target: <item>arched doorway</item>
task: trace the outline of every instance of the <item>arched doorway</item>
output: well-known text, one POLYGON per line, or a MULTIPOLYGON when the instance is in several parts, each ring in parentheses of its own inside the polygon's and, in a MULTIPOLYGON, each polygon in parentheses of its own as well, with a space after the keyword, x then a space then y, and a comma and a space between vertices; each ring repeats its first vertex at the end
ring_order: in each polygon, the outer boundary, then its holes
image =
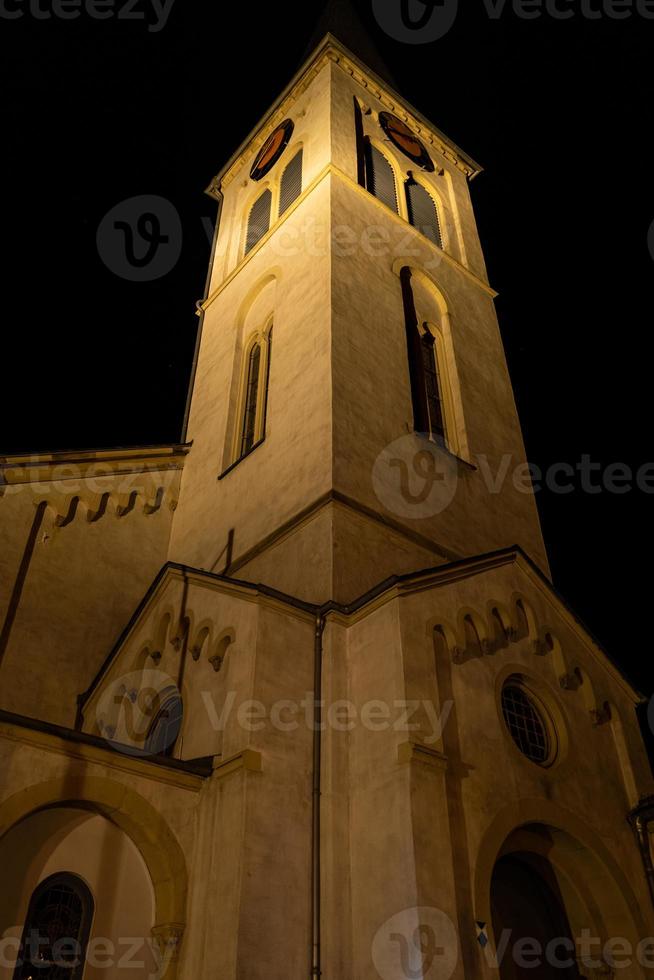
POLYGON ((0 980, 149 980, 157 974, 157 958, 152 932, 155 922, 155 900, 153 883, 138 848, 122 830, 103 816, 85 809, 60 806, 37 811, 24 818, 0 839, 0 867, 3 873, 0 894, 0 934, 11 941, 0 963, 0 980))
POLYGON ((492 920, 499 962, 501 980, 578 980, 580 975, 576 965, 575 946, 563 899, 553 869, 546 859, 536 854, 516 852, 500 858, 494 868, 491 887, 492 920))
MULTIPOLYGON (((591 978, 600 974, 610 975, 612 967, 605 957, 606 944, 613 937, 620 937, 635 951, 644 937, 652 934, 647 920, 649 895, 635 847, 617 853, 609 848, 605 840, 574 812, 553 802, 539 797, 508 804, 497 813, 480 842, 474 869, 474 918, 488 927, 490 944, 489 952, 495 972, 504 980, 515 980, 516 974, 495 967, 494 954, 501 960, 501 934, 495 935, 495 922, 502 927, 501 911, 494 912, 496 890, 493 886, 494 871, 506 857, 531 860, 530 867, 544 879, 563 908, 573 938, 577 941, 578 969, 581 975, 591 978)), ((635 963, 629 976, 644 976, 643 968, 635 963)), ((560 948, 556 953, 564 960, 565 948, 560 948)), ((562 970, 558 968, 556 976, 560 978, 562 970)))

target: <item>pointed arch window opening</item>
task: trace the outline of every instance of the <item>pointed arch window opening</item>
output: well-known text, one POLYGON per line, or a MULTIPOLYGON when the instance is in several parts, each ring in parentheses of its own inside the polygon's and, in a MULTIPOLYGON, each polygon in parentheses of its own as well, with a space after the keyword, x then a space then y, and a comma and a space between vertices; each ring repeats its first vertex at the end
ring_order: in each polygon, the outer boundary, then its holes
POLYGON ((397 214, 399 213, 398 204, 397 189, 394 170, 384 154, 372 143, 370 139, 366 138, 364 146, 365 182, 366 189, 374 196, 385 204, 397 214))
POLYGON ((269 329, 267 337, 267 353, 265 371, 265 383, 263 395, 263 406, 262 429, 261 433, 262 439, 265 435, 268 413, 268 406, 270 382, 270 374, 272 354, 273 336, 273 325, 269 329))
POLYGON ((245 256, 249 253, 267 233, 270 229, 272 206, 272 192, 267 188, 256 200, 251 207, 248 219, 248 223, 245 248, 245 256))
POLYGON ((84 881, 76 875, 69 873, 58 873, 49 877, 36 888, 30 900, 19 955, 12 980, 81 980, 84 969, 88 942, 94 910, 94 902, 90 890, 84 881))
POLYGON ((408 216, 410 224, 412 225, 441 249, 444 249, 444 245, 438 206, 427 190, 413 178, 413 174, 409 171, 409 177, 405 184, 405 190, 408 216))
POLYGON ((280 183, 279 216, 281 218, 291 206, 300 196, 302 192, 303 170, 303 150, 301 147, 287 165, 282 175, 280 183))
POLYGON ((246 358, 243 401, 240 428, 234 465, 247 456, 263 442, 265 438, 268 414, 268 402, 272 353, 273 328, 272 324, 263 339, 259 339, 252 345, 246 358))
POLYGON ((240 455, 243 456, 250 452, 254 446, 256 439, 256 427, 260 382, 261 348, 260 343, 255 343, 251 349, 248 360, 248 371, 246 384, 244 413, 240 455))
POLYGON ((450 401, 449 381, 440 332, 428 322, 418 317, 413 290, 411 269, 406 265, 400 273, 404 312, 410 386, 413 411, 413 427, 415 432, 427 436, 451 453, 458 455, 458 435, 450 401))
POLYGON ((420 340, 422 359, 422 383, 424 387, 425 395, 426 416, 424 429, 438 442, 446 447, 448 442, 443 395, 443 388, 439 366, 439 354, 436 338, 425 322, 420 340))

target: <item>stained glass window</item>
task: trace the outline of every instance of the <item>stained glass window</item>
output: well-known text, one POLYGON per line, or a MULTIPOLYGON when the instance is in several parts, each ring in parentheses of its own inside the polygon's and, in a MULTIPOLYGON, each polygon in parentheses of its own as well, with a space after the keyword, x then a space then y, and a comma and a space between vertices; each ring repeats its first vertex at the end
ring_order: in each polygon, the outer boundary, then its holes
POLYGON ((78 876, 66 873, 59 873, 47 879, 37 887, 30 902, 18 961, 13 980, 79 980, 83 972, 89 933, 93 911, 93 899, 87 886, 78 876))

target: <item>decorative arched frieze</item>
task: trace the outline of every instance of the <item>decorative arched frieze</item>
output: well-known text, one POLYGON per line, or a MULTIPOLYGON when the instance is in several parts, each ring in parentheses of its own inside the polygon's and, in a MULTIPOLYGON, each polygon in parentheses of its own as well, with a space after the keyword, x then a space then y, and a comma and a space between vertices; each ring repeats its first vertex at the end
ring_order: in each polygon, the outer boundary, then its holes
POLYGON ((221 633, 210 653, 208 660, 216 673, 220 672, 224 663, 229 647, 235 642, 236 636, 234 628, 228 628, 221 633))
POLYGON ((427 632, 430 637, 437 634, 440 639, 452 662, 456 664, 461 663, 464 654, 465 644, 463 638, 458 635, 457 630, 448 623, 440 618, 428 621, 427 632))
POLYGON ((458 635, 464 637, 464 651, 466 656, 480 656, 491 653, 493 648, 485 619, 470 607, 464 607, 459 610, 457 626, 458 635))
POLYGON ((196 630, 194 638, 190 645, 192 658, 195 662, 199 661, 203 650, 206 646, 210 645, 211 629, 211 624, 206 623, 196 630))

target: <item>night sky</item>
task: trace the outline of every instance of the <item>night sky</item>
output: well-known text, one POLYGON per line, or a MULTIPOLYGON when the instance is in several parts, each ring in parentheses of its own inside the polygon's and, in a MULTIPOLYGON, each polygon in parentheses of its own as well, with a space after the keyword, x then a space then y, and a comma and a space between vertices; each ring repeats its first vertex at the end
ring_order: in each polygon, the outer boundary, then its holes
MULTIPOLYGON (((292 77, 304 55, 322 5, 274 4, 234 5, 176 0, 164 29, 151 31, 157 17, 144 0, 132 9, 148 19, 37 19, 27 0, 3 0, 1 9, 23 13, 18 19, 0 19, 3 125, 2 147, 4 348, 2 362, 3 417, 0 452, 140 445, 179 440, 196 330, 195 301, 202 298, 210 247, 206 220, 215 220, 216 206, 202 191, 292 77), (106 267, 96 247, 97 228, 110 208, 136 195, 161 195, 179 211, 183 230, 182 256, 170 273, 151 283, 125 282, 106 267)), ((650 430, 652 375, 649 352, 653 260, 647 244, 654 208, 650 158, 654 19, 587 19, 573 0, 558 2, 576 13, 572 19, 522 19, 507 3, 500 18, 490 18, 482 0, 463 0, 455 24, 443 38, 427 45, 403 45, 387 37, 373 21, 369 0, 356 4, 406 98, 486 168, 471 188, 492 285, 500 292, 497 308, 530 460, 544 468, 560 461, 574 466, 586 455, 604 467, 620 462, 636 469, 654 459, 650 430)), ((603 645, 648 696, 654 688, 649 622, 653 495, 639 491, 590 494, 579 488, 569 495, 541 492, 538 499, 556 585, 603 645)))

